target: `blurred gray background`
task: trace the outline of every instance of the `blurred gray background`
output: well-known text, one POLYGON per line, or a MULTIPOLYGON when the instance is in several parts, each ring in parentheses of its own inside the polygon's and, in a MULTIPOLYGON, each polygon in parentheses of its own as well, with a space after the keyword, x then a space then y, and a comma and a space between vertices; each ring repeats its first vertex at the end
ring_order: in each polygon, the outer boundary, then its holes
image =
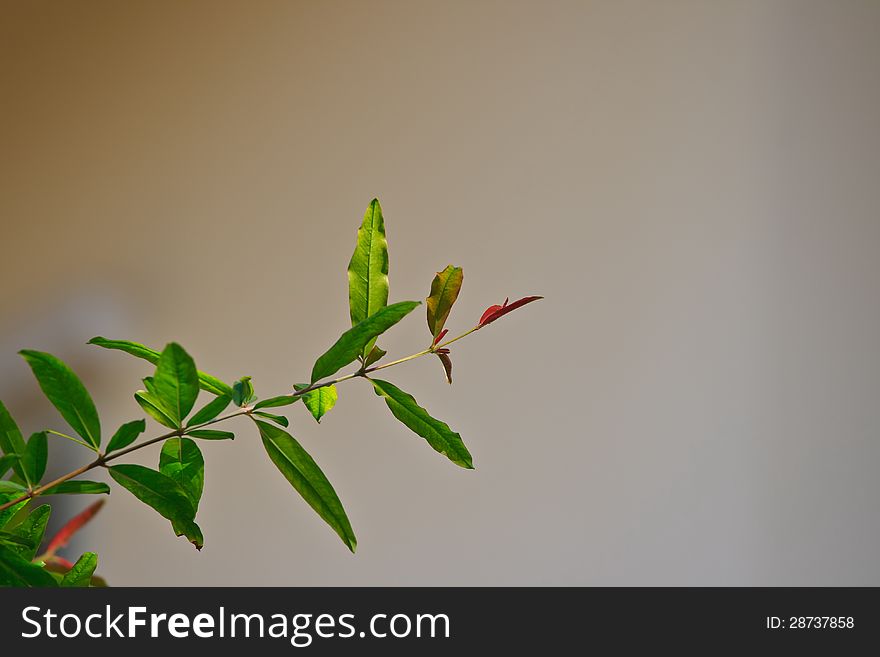
MULTIPOLYGON (((354 557, 277 474, 245 422, 235 443, 206 444, 207 482, 199 520, 208 541, 201 554, 173 536, 167 522, 120 489, 74 548, 100 551, 100 572, 116 585, 535 585, 880 585, 880 477, 880 216, 880 3, 851 1, 497 2, 4 2, 0 6, 0 393, 27 432, 62 423, 14 352, 27 346, 55 352, 76 367, 95 396, 108 436, 120 422, 142 416, 131 395, 151 368, 127 356, 84 345, 92 335, 184 344, 202 368, 229 380, 248 373, 265 397, 306 378, 314 359, 348 326, 346 267, 364 209, 372 196, 381 198, 389 228, 392 301, 425 298, 434 272, 451 262, 465 267, 465 287, 449 322, 453 331, 470 327, 489 304, 532 293, 547 296, 455 346, 456 384, 446 385, 439 363, 424 359, 394 369, 391 378, 461 433, 476 458, 474 473, 454 467, 396 421, 363 381, 343 385, 338 406, 318 427, 301 407, 290 407, 295 434, 322 465, 345 504, 361 544, 354 557)), ((428 333, 421 312, 381 340, 394 356, 424 348, 428 333)), ((83 461, 78 447, 56 444, 52 473, 83 461)), ((87 501, 67 498, 61 514, 75 513, 87 501)), ((158 452, 144 449, 141 462, 154 465, 158 452)))

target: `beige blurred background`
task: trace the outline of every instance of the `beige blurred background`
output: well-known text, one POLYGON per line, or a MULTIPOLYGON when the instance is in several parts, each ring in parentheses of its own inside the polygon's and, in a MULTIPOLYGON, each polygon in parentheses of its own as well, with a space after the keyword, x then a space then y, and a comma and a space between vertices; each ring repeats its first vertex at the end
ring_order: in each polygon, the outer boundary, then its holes
MULTIPOLYGON (((27 346, 53 351, 77 367, 98 401, 107 435, 121 422, 141 416, 131 395, 150 368, 132 358, 84 345, 94 335, 185 344, 201 367, 229 380, 250 373, 264 397, 286 391, 348 324, 346 267, 362 212, 373 195, 383 202, 391 245, 391 300, 425 298, 433 272, 451 262, 465 267, 465 286, 449 325, 468 328, 487 305, 529 293, 547 296, 455 347, 456 383, 448 387, 437 362, 419 361, 393 369, 393 379, 461 433, 475 457, 476 472, 458 470, 403 427, 361 381, 340 387, 340 404, 319 426, 293 406, 294 432, 323 466, 348 510, 361 545, 353 557, 273 469, 246 423, 234 443, 206 444, 207 482, 199 519, 208 543, 199 555, 164 520, 120 489, 75 548, 99 550, 102 574, 116 585, 453 585, 880 584, 880 477, 880 179, 880 2, 735 2, 3 2, 0 12, 0 393, 27 432, 60 423, 14 351, 27 346)), ((428 333, 421 315, 397 327, 382 343, 398 356, 423 348, 428 333)), ((57 446, 53 472, 82 459, 76 447, 57 446)), ((64 514, 80 509, 85 500, 67 499, 64 514)))

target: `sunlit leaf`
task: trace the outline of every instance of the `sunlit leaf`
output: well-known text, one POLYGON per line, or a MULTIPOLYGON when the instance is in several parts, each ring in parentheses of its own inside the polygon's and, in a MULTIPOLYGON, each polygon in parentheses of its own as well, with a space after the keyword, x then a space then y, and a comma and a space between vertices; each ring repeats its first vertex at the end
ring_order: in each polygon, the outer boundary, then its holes
POLYGON ((233 391, 232 400, 235 405, 241 407, 246 406, 256 399, 254 392, 254 388, 251 382, 251 376, 246 376, 235 382, 233 386, 233 391))
POLYGON ((186 492, 175 480, 162 473, 140 465, 132 464, 124 464, 111 467, 108 470, 113 479, 140 500, 154 509, 164 517, 170 520, 190 521, 194 519, 195 511, 186 492))
POLYGON ((217 397, 203 407, 191 417, 187 424, 189 426, 194 426, 199 425, 214 419, 228 407, 232 399, 226 395, 217 397))
POLYGON ((180 427, 182 422, 192 409, 199 394, 199 382, 197 370, 193 360, 178 343, 169 343, 160 355, 153 381, 154 388, 151 392, 160 400, 167 415, 174 421, 176 426, 180 427))
MULTIPOLYGON (((359 324, 387 305, 389 290, 388 272, 389 262, 383 215, 378 199, 373 199, 366 210, 361 226, 358 231, 356 246, 348 267, 349 295, 350 313, 352 326, 359 324)), ((366 356, 375 344, 375 336, 367 341, 359 355, 366 356)))
POLYGON ((269 398, 258 402, 254 405, 254 409, 258 409, 274 407, 280 407, 290 405, 300 400, 300 397, 291 395, 282 395, 275 397, 269 398))
POLYGON ((97 566, 98 559, 96 554, 92 552, 85 552, 76 562, 68 572, 64 574, 60 583, 60 587, 87 587, 90 585, 92 576, 97 566))
MULTIPOLYGON (((316 421, 320 423, 321 418, 333 408, 338 398, 338 394, 335 385, 321 386, 302 395, 304 403, 316 421)), ((306 384, 296 384, 294 389, 301 390, 307 388, 306 384)))
MULTIPOLYGON (((139 343, 123 340, 112 340, 101 337, 96 337, 89 340, 89 344, 93 344, 107 349, 123 351, 156 365, 159 361, 160 353, 139 343)), ((233 388, 216 377, 200 371, 198 373, 200 387, 204 390, 215 395, 231 397, 233 388)))
POLYGON ((235 438, 234 433, 227 431, 204 429, 196 429, 192 430, 187 430, 186 434, 191 437, 208 440, 231 440, 235 438))
POLYGON ((146 428, 145 420, 141 419, 124 423, 112 437, 108 444, 106 452, 108 453, 122 449, 134 442, 139 435, 144 432, 146 428))
POLYGON ((51 512, 51 506, 44 504, 32 510, 24 520, 10 530, 11 534, 25 540, 26 544, 9 548, 27 560, 32 560, 43 539, 46 528, 51 512))
POLYGON ((254 420, 259 429, 264 446, 271 460, 290 483, 327 524, 336 532, 353 553, 356 549, 357 541, 343 507, 334 489, 314 460, 291 435, 282 429, 266 422, 254 420))
POLYGON ((145 412, 158 422, 164 426, 174 429, 178 428, 178 424, 165 409, 163 403, 151 393, 147 391, 137 391, 134 396, 137 402, 145 412))
POLYGON ((334 345, 317 360, 313 368, 311 379, 312 383, 334 374, 341 368, 355 361, 372 339, 385 332, 418 306, 420 302, 407 301, 396 303, 385 307, 347 331, 338 339, 334 345))
POLYGON ((97 410, 87 390, 75 373, 63 361, 48 353, 30 350, 23 350, 18 353, 24 358, 31 368, 43 392, 74 431, 87 443, 97 450, 101 443, 101 429, 97 410))
POLYGON ((386 381, 374 379, 372 381, 376 394, 384 398, 393 415, 404 424, 417 434, 422 437, 438 452, 446 456, 454 463, 469 470, 473 468, 472 457, 463 442, 459 434, 451 430, 447 424, 431 416, 425 409, 420 406, 412 396, 386 381))
MULTIPOLYGON (((172 438, 165 442, 160 453, 159 469, 161 473, 166 475, 178 483, 186 493, 195 511, 197 512, 204 485, 204 462, 203 457, 196 443, 188 438, 172 438)), ((201 530, 193 520, 172 519, 172 527, 178 536, 184 535, 198 549, 202 548, 204 541, 201 530)))
POLYGON ((256 411, 252 414, 254 415, 265 418, 283 427, 287 428, 289 425, 289 421, 287 417, 273 414, 261 411, 256 411))
POLYGON ((84 480, 69 480, 52 487, 43 493, 44 495, 73 494, 110 494, 110 489, 109 485, 103 482, 99 482, 84 480))
POLYGON ((463 268, 449 265, 442 271, 437 273, 432 281, 430 293, 426 301, 428 327, 434 338, 443 330, 451 309, 458 297, 463 281, 463 268))
MULTIPOLYGON (((15 483, 10 481, 0 481, 0 506, 9 503, 19 498, 25 493, 26 489, 15 483), (12 489, 11 486, 17 486, 17 489, 12 489)), ((28 503, 29 499, 25 499, 8 508, 0 511, 0 529, 4 528, 16 514, 20 510, 28 503)))

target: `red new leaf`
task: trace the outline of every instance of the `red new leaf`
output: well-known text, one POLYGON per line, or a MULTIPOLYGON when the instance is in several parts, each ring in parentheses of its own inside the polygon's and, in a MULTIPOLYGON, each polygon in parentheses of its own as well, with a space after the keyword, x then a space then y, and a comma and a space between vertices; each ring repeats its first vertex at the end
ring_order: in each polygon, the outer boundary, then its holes
POLYGON ((448 383, 452 385, 452 362, 449 353, 449 349, 442 349, 437 352, 438 356, 442 363, 444 367, 448 383))
POLYGON ((443 329, 437 336, 434 340, 431 346, 435 346, 441 342, 441 341, 445 336, 448 332, 448 329, 443 329))
POLYGON ((502 316, 524 305, 543 298, 540 296, 529 296, 520 299, 512 303, 508 303, 509 299, 505 299, 504 304, 490 306, 482 315, 478 324, 478 329, 496 320, 502 316))
POLYGON ((73 535, 87 523, 100 510, 104 503, 104 500, 100 500, 87 507, 86 509, 66 523, 55 535, 51 540, 46 550, 47 554, 53 555, 57 550, 66 546, 73 535))

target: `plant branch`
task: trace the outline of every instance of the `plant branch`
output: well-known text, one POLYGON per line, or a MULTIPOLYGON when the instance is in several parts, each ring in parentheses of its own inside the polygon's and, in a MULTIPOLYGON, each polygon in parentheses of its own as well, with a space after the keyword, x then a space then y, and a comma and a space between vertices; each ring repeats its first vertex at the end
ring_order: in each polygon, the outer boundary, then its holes
MULTIPOLYGON (((177 429, 133 445, 109 455, 99 454, 98 458, 46 484, 30 490, 16 499, 0 505, 0 512, 24 501, 49 493, 56 486, 98 467, 104 467, 107 462, 154 444, 171 438, 184 436, 188 431, 198 429, 244 415, 251 415, 254 411, 253 407, 245 407, 231 413, 197 425, 177 429)), ((362 368, 355 372, 331 380, 315 383, 286 395, 294 398, 320 388, 325 387, 358 377, 364 377, 369 373, 404 363, 432 353, 469 335, 481 327, 477 326, 462 334, 445 342, 397 360, 367 368, 362 368)), ((54 433, 78 442, 69 436, 52 431, 54 433)))

